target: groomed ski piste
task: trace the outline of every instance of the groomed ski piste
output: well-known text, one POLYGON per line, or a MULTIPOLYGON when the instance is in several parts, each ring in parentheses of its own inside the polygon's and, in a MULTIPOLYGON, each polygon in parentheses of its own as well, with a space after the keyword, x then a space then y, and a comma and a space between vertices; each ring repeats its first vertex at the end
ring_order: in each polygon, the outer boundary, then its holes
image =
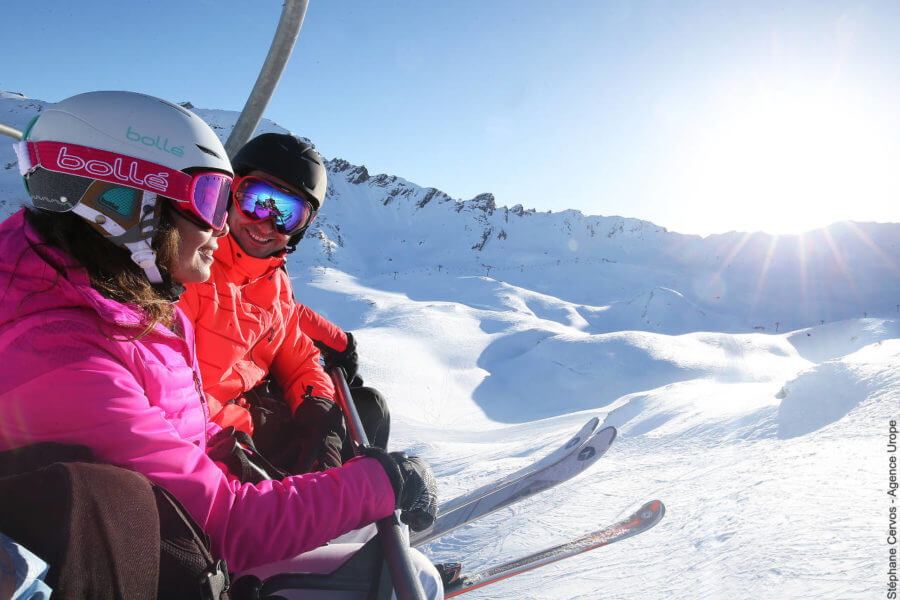
MULTIPOLYGON (((467 599, 571 599, 883 598, 888 584, 888 421, 900 416, 900 224, 840 224, 802 238, 738 234, 702 238, 668 232, 650 223, 615 217, 586 217, 574 211, 550 214, 494 206, 492 197, 461 202, 395 177, 368 175, 363 168, 331 160, 329 197, 316 226, 289 261, 297 298, 358 336, 364 378, 388 397, 392 413, 392 447, 425 457, 434 468, 443 500, 457 496, 542 458, 595 416, 619 432, 607 454, 582 475, 421 546, 434 561, 461 561, 465 573, 530 554, 618 521, 654 498, 665 502, 666 518, 644 534, 467 593, 467 599)), ((7 144, 0 149, 0 218, 12 213, 25 197, 7 144)), ((0 121, 22 128, 43 103, 7 93, 0 97, 0 121)), ((225 139, 236 114, 200 110, 225 139)))

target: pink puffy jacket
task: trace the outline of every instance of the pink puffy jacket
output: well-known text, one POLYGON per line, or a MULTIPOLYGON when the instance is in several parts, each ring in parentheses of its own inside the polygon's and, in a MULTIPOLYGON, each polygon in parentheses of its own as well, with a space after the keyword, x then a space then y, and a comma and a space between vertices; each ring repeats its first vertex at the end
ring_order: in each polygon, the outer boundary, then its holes
POLYGON ((375 459, 357 459, 337 469, 253 485, 234 482, 205 454, 206 439, 215 427, 209 425, 194 353, 192 328, 179 311, 176 317, 185 339, 160 326, 142 339, 131 341, 141 316, 132 307, 104 298, 90 286, 86 272, 57 248, 42 246, 38 233, 25 222, 23 209, 0 224, 0 451, 46 441, 89 446, 98 459, 140 472, 172 492, 210 536, 214 555, 225 558, 233 571, 291 557, 316 547, 337 536, 391 514, 395 500, 389 479, 375 459))

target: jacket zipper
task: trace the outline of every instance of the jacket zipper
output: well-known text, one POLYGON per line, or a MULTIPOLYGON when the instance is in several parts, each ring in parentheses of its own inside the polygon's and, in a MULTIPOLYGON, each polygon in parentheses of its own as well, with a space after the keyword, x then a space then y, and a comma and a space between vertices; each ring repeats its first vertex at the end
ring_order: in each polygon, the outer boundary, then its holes
POLYGON ((252 362, 259 367, 262 368, 262 366, 257 363, 253 357, 253 352, 258 345, 263 342, 264 337, 268 342, 272 342, 274 335, 274 327, 271 327, 267 333, 263 334, 263 336, 253 344, 248 352, 248 356, 251 361, 252 362))
POLYGON ((208 410, 208 407, 199 377, 194 369, 192 367, 192 373, 193 377, 194 385, 200 399, 201 406, 203 411, 206 423, 209 423, 211 417, 208 410))

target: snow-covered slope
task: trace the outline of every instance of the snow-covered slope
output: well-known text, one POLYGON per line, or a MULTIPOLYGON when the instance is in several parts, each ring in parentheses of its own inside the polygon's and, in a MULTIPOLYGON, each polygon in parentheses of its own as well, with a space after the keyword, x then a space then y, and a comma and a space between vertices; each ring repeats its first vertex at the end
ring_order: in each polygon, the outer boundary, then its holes
POLYGON ((591 332, 570 303, 483 277, 457 278, 457 301, 427 297, 431 283, 424 273, 405 280, 409 294, 369 287, 339 270, 320 270, 295 279, 300 294, 358 332, 366 378, 386 393, 395 412, 394 443, 426 457, 436 468, 443 497, 451 497, 533 461, 595 414, 621 431, 615 445, 590 474, 429 544, 425 550, 436 560, 461 560, 469 566, 520 556, 609 522, 654 497, 666 501, 667 517, 653 532, 473 594, 472 598, 870 598, 885 585, 885 532, 889 502, 885 449, 889 419, 900 417, 900 322, 896 319, 852 319, 781 334, 696 332, 678 335, 641 331, 591 332))
MULTIPOLYGON (((298 298, 358 335, 364 377, 388 396, 393 416, 393 445, 427 457, 437 474, 445 499, 533 461, 595 414, 620 430, 615 445, 589 474, 429 544, 424 550, 435 560, 462 560, 466 568, 512 558, 605 524, 655 497, 667 503, 667 517, 654 530, 628 541, 472 593, 471 598, 872 598, 884 593, 887 580, 888 473, 885 449, 889 418, 900 418, 900 224, 843 223, 799 237, 733 233, 703 238, 672 233, 647 222, 568 211, 553 214, 497 206, 489 193, 461 203, 440 192, 335 159, 329 161, 330 189, 324 211, 289 263, 298 298)), ((9 148, 0 146, 0 218, 26 199, 9 148)), ((0 121, 22 128, 44 103, 5 93, 0 98, 0 121)), ((230 112, 197 110, 225 138, 236 115, 230 112)))

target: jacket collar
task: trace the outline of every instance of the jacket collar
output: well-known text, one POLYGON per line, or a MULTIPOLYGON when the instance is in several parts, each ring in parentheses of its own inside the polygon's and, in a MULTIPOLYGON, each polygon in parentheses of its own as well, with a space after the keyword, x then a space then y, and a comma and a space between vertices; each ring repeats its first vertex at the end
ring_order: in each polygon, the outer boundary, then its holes
MULTIPOLYGON (((130 328, 141 327, 143 314, 136 306, 106 298, 91 286, 87 271, 78 265, 74 258, 59 248, 46 245, 39 233, 24 219, 25 208, 5 219, 0 230, 0 254, 6 258, 20 256, 7 283, 3 283, 8 290, 6 301, 17 301, 16 314, 36 313, 52 309, 81 307, 88 308, 97 313, 102 321, 130 328), (49 290, 43 293, 39 290, 49 290)), ((174 334, 161 325, 157 325, 156 330, 170 336, 174 334)), ((183 328, 182 315, 176 310, 176 319, 183 328)))
POLYGON ((257 258, 247 255, 230 234, 218 240, 219 247, 214 255, 215 261, 222 270, 228 274, 227 280, 240 285, 268 275, 282 266, 285 262, 283 256, 263 258, 257 258))

